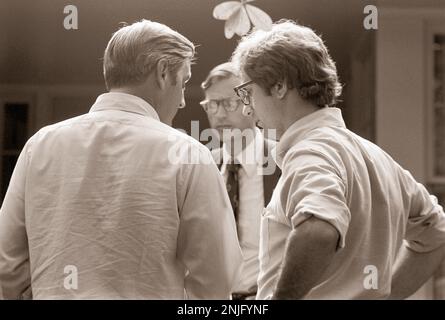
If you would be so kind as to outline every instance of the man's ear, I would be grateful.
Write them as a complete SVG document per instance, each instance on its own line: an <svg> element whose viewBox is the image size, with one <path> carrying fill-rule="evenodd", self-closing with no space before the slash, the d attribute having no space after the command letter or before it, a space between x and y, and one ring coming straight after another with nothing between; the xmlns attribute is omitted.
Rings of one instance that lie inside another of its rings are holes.
<svg viewBox="0 0 445 320"><path fill-rule="evenodd" d="M166 59L161 59L157 62L156 67L156 81L161 90L163 90L165 88L167 80L168 70L168 63Z"/></svg>
<svg viewBox="0 0 445 320"><path fill-rule="evenodd" d="M249 117L253 117L254 113L254 108L253 110L252 106L248 105L243 105L243 107L242 112L243 116Z"/></svg>
<svg viewBox="0 0 445 320"><path fill-rule="evenodd" d="M286 95L288 91L287 83L284 81L280 82L279 82L272 87L271 91L272 95L273 95L279 99L283 99Z"/></svg>

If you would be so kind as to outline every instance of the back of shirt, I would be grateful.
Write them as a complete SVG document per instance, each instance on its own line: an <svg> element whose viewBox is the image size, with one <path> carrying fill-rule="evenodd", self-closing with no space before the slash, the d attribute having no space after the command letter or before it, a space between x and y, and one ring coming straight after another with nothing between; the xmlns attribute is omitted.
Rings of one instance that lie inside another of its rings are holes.
<svg viewBox="0 0 445 320"><path fill-rule="evenodd" d="M390 294L392 268L404 238L410 248L419 252L431 251L445 242L445 216L435 197L431 197L423 185L417 183L410 173L399 166L389 155L376 145L358 136L345 128L332 127L314 130L308 134L305 140L291 151L295 157L301 149L308 154L294 164L302 169L305 165L317 166L320 174L318 194L320 202L329 201L319 216L335 225L340 234L339 249L321 282L307 295L308 299L335 299L340 298L369 299L382 298ZM311 201L305 200L298 204L297 212L302 215L310 205ZM299 216L292 216L294 225L298 224ZM335 185L338 191L332 191Z"/></svg>
<svg viewBox="0 0 445 320"><path fill-rule="evenodd" d="M260 251L259 299L271 298L277 282L288 235L292 230L312 216L327 222L336 228L339 234L338 250L331 263L317 285L306 295L307 299L369 299L384 298L389 294L394 261L404 240L413 250L421 252L432 250L445 242L445 216L435 197L430 196L425 188L414 180L410 173L400 167L390 156L377 146L346 129L338 111L327 109L314 114L304 123L297 123L283 140L283 145L289 145L282 161L282 175L271 200L263 215Z"/></svg>
<svg viewBox="0 0 445 320"><path fill-rule="evenodd" d="M196 141L149 116L131 110L132 101L119 109L93 108L91 113L44 128L28 141L14 174L16 175L2 209L2 215L24 215L29 256L33 298L180 299L185 297L184 290L189 298L228 298L242 260L229 201L224 190L224 184L208 150ZM0 221L2 229L13 222ZM22 210L19 203L20 198L24 200ZM3 245L4 251L11 250L7 245ZM24 242L19 237L17 243Z"/></svg>

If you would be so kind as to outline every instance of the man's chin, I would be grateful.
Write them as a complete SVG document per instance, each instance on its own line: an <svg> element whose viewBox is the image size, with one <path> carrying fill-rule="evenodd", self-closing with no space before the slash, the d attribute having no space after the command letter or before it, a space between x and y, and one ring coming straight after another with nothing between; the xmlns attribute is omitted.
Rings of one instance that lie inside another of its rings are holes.
<svg viewBox="0 0 445 320"><path fill-rule="evenodd" d="M229 127L217 127L217 130L221 140L225 136L231 135L232 131L233 128Z"/></svg>
<svg viewBox="0 0 445 320"><path fill-rule="evenodd" d="M226 143L227 143L233 140L234 139L240 139L242 135L242 130L237 130L234 128L224 128L219 131L220 139L222 141Z"/></svg>

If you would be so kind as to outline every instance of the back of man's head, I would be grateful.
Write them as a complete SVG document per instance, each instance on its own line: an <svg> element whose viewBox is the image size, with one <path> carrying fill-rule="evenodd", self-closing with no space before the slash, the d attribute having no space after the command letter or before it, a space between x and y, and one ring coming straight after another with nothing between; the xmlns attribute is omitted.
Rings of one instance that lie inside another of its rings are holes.
<svg viewBox="0 0 445 320"><path fill-rule="evenodd" d="M142 84L155 68L160 59L166 59L169 66L169 70L173 76L175 75L185 60L192 60L195 53L195 48L192 42L182 35L163 24L147 20L141 20L141 21L125 26L114 33L107 46L104 53L103 64L103 69L105 81L108 90L122 87Z"/></svg>

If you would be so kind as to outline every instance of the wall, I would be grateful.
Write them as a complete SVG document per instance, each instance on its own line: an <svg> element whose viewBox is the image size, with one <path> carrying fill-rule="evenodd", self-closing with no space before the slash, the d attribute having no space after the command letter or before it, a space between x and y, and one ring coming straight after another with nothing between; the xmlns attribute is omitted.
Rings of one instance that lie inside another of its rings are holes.
<svg viewBox="0 0 445 320"><path fill-rule="evenodd" d="M376 142L390 154L404 167L411 172L418 181L424 183L428 183L428 159L427 155L428 123L428 91L430 87L428 80L428 42L426 37L429 25L445 20L445 10L441 8L405 8L401 7L385 7L379 6L379 26L376 39ZM433 298L433 283L431 281L412 298Z"/></svg>
<svg viewBox="0 0 445 320"><path fill-rule="evenodd" d="M350 63L350 77L344 86L344 96L346 97L343 106L343 115L348 128L359 135L371 141L375 141L375 30L363 30L356 44L351 50Z"/></svg>
<svg viewBox="0 0 445 320"><path fill-rule="evenodd" d="M426 152L425 143L426 106L424 84L425 80L424 35L424 21L415 17L398 16L394 14L386 14L380 10L379 29L377 36L376 67L376 142L393 156L404 167L412 172L415 177L421 181L425 181L425 156Z"/></svg>

